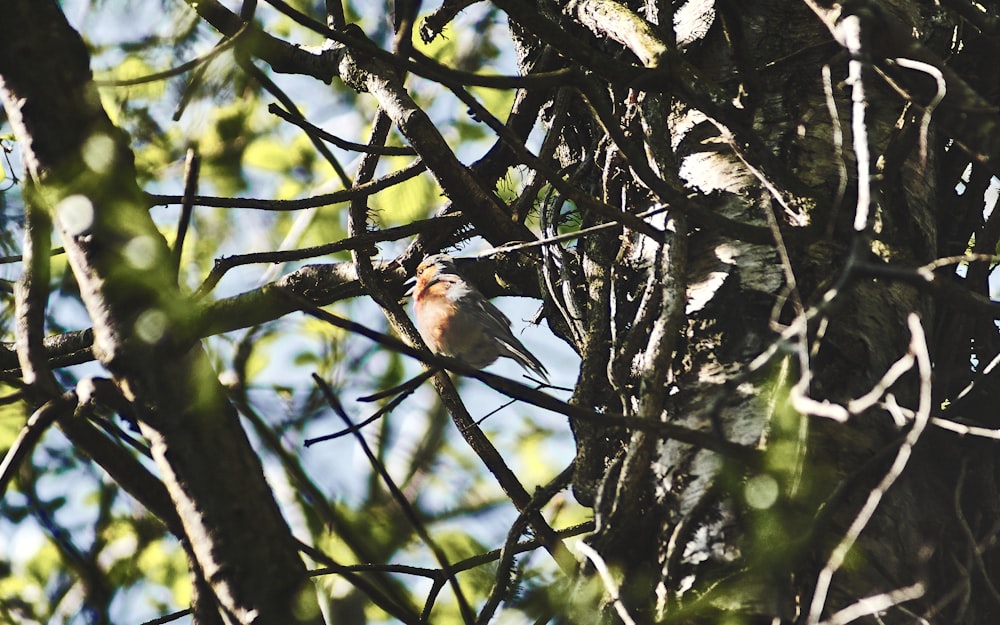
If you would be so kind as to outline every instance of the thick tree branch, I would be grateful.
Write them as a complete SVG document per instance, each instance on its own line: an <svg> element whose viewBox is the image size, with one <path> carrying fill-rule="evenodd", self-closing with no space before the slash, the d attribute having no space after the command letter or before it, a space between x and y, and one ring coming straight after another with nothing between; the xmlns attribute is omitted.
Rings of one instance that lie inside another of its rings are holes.
<svg viewBox="0 0 1000 625"><path fill-rule="evenodd" d="M190 333L201 338L245 328L275 320L300 309L283 292L286 288L317 306L324 306L343 299L360 296L363 292L354 263L309 264L270 283L244 293L191 308ZM93 361L93 330L87 329L46 337L43 343L45 356L53 368ZM497 267L495 263L478 261L474 263L463 263L463 270L489 298L501 295L521 295L538 297L537 285L529 283L515 283L517 288L501 288L493 277ZM401 297L407 273L398 262L376 264L379 279ZM13 343L0 343L0 372L6 375L18 375L19 369L16 348ZM260 258L260 262L275 262L290 258L308 257L312 252L291 251ZM353 240L359 245L367 245L380 240L381 233L372 233L370 239L363 235ZM330 244L338 249L352 249L351 245ZM229 265L224 261L219 262L224 267ZM405 231L411 226L401 226Z"/></svg>
<svg viewBox="0 0 1000 625"><path fill-rule="evenodd" d="M610 0L570 0L563 8L563 12L574 17L577 21L597 34L605 34L632 51L644 66L651 68L657 67L666 60L670 50L650 24L624 5Z"/></svg>

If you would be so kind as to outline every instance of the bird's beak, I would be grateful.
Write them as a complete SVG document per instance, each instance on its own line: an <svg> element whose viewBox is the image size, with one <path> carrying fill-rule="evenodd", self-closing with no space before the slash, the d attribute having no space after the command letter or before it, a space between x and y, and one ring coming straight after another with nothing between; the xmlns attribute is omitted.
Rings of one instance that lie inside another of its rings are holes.
<svg viewBox="0 0 1000 625"><path fill-rule="evenodd" d="M404 284L407 288L402 297L411 297L415 288L417 279L415 275L405 281Z"/></svg>

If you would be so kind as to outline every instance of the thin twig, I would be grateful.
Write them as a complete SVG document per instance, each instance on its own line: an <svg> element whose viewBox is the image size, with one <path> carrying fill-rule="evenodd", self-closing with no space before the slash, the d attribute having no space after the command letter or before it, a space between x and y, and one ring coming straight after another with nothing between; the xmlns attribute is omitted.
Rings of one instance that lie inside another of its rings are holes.
<svg viewBox="0 0 1000 625"><path fill-rule="evenodd" d="M457 85L451 82L444 82L444 86L450 90L465 104L470 107L475 116L494 131L514 153L519 161L544 176L550 184L581 207L592 210L607 218L618 222L659 242L663 241L664 233L631 213L625 212L595 198L563 180L561 176L548 165L540 160L487 109L461 85Z"/></svg>
<svg viewBox="0 0 1000 625"><path fill-rule="evenodd" d="M486 602L480 611L477 621L477 625L486 625L492 618L496 610L506 594L510 581L510 574L519 545L519 539L529 525L529 516L537 512L559 492L568 486L573 476L573 465L572 463L545 486L536 490L531 500L512 525L509 531L504 545L500 553L500 559L494 579L494 585Z"/></svg>
<svg viewBox="0 0 1000 625"><path fill-rule="evenodd" d="M303 442L306 448L314 444L336 439L358 431L381 418L393 410L418 388L427 379L438 373L440 369L432 367L426 370L403 385L389 389L398 393L390 402L376 411L373 415L351 427L343 429L335 433L307 439ZM367 398L359 398L359 401L367 400Z"/></svg>
<svg viewBox="0 0 1000 625"><path fill-rule="evenodd" d="M179 278L183 246L193 213L193 199L197 191L200 166L200 158L195 148L189 148L186 152L184 174L184 189L181 201L181 212L179 218L176 237L172 251L174 274Z"/></svg>
<svg viewBox="0 0 1000 625"><path fill-rule="evenodd" d="M968 542L974 564L981 577L981 582L985 585L989 596L1000 606L1000 593L992 580L992 576L985 563L982 556L982 549L962 509L961 503L965 478L968 464L968 458L962 458L958 480L953 499L955 514L960 529Z"/></svg>
<svg viewBox="0 0 1000 625"><path fill-rule="evenodd" d="M868 230L872 199L871 158L866 118L867 99L864 82L866 62L862 39L863 34L867 36L867 31L862 33L861 19L856 15L847 15L841 22L841 31L846 39L845 44L851 55L848 80L852 87L852 113L851 117L853 141L857 172L857 200L853 229L859 233Z"/></svg>
<svg viewBox="0 0 1000 625"><path fill-rule="evenodd" d="M996 440L1000 440L1000 429L994 429L977 426L971 426L963 424L950 420L937 417L931 418L931 424L939 428L953 432L961 436L974 436Z"/></svg>
<svg viewBox="0 0 1000 625"><path fill-rule="evenodd" d="M244 23L232 36L226 37L207 53L184 63L174 68L131 79L93 79L94 84L100 87L125 87L159 81L183 74L208 62L237 43L238 39L247 31L248 23Z"/></svg>
<svg viewBox="0 0 1000 625"><path fill-rule="evenodd" d="M272 251L229 256L216 260L212 270L194 294L194 299L199 299L211 292L228 271L236 267L249 264L282 263L318 257L348 250L370 247L379 242L392 241L411 236L440 227L443 223L462 222L463 218L459 214L415 221L404 225L362 234L355 237L349 237L333 243L301 249Z"/></svg>
<svg viewBox="0 0 1000 625"><path fill-rule="evenodd" d="M292 114L303 117L295 103L269 76L255 65L252 60L238 53L235 57L238 65L251 77L257 81L265 90L271 94ZM330 165L336 174L342 186L346 188L351 186L350 179L340 161L320 139L306 132L306 135L317 151Z"/></svg>
<svg viewBox="0 0 1000 625"><path fill-rule="evenodd" d="M902 67L922 72L930 76L935 80L937 91L934 97L924 108L920 126L919 143L919 150L920 162L922 166L926 165L928 153L928 140L929 128L933 112L944 98L947 91L947 84L944 76L940 69L930 64L907 58L896 58L895 63Z"/></svg>
<svg viewBox="0 0 1000 625"><path fill-rule="evenodd" d="M441 367L460 374L480 380L495 390L544 409L573 418L605 426L650 431L662 436L714 451L754 466L760 459L760 453L752 448L720 438L712 434L657 420L631 417L613 413L597 413L580 406L569 404L557 398L508 378L475 369L456 359L439 356L409 346L392 336L381 333L333 314L314 305L307 299L285 290L284 294L298 304L304 312L337 327L362 335L387 347L430 365Z"/></svg>
<svg viewBox="0 0 1000 625"><path fill-rule="evenodd" d="M431 569L409 565L391 564L356 564L354 565L340 565L311 570L308 576L313 577L334 574L341 574L345 572L372 572L395 573L435 579L441 576L441 569Z"/></svg>
<svg viewBox="0 0 1000 625"><path fill-rule="evenodd" d="M427 620L421 617L409 606L400 605L395 599L385 594L382 588L368 580L365 576L357 574L362 571L355 571L353 567L342 565L325 553L318 549L300 541L296 541L300 551L316 561L329 567L330 573L339 575L370 598L374 604L394 618L407 625L426 625ZM310 577L324 575L322 571L314 574L310 573Z"/></svg>
<svg viewBox="0 0 1000 625"><path fill-rule="evenodd" d="M915 361L915 357L912 351L908 351L889 367L880 379L868 393L848 402L847 407L848 412L855 415L859 414L877 403L878 401L901 376L911 369Z"/></svg>
<svg viewBox="0 0 1000 625"><path fill-rule="evenodd" d="M584 541L580 541L577 545L577 549L592 562L600 577L611 599L617 613L625 625L636 625L636 621L629 614L621 598L618 586L606 564L598 552L588 545Z"/></svg>
<svg viewBox="0 0 1000 625"><path fill-rule="evenodd" d="M361 402L374 402L389 396L401 394L408 394L430 377L436 374L440 370L433 368L429 368L416 376L394 387L365 396L359 397L356 399Z"/></svg>
<svg viewBox="0 0 1000 625"><path fill-rule="evenodd" d="M838 611L819 625L846 625L865 616L875 615L902 603L922 597L926 591L923 584L917 583L910 586L868 597L863 598L851 605Z"/></svg>
<svg viewBox="0 0 1000 625"><path fill-rule="evenodd" d="M620 227L622 223L616 222L607 222L575 231L528 242L513 243L488 249L474 255L468 256L468 258L483 258L495 255L550 245L564 241L575 240L592 233L615 227ZM670 206L660 205L635 215L638 219L644 219L670 210Z"/></svg>
<svg viewBox="0 0 1000 625"><path fill-rule="evenodd" d="M828 113L830 117L832 134L831 138L836 156L836 162L838 178L837 189L828 211L826 229L826 239L832 238L836 224L836 217L840 211L846 193L848 182L848 174L844 150L844 142L842 125L833 88L830 65L824 64L822 70L822 77L824 92Z"/></svg>
<svg viewBox="0 0 1000 625"><path fill-rule="evenodd" d="M163 625L175 621L192 614L192 608L187 608L182 610L181 610L158 617L144 622L140 625Z"/></svg>
<svg viewBox="0 0 1000 625"><path fill-rule="evenodd" d="M416 159L409 165L366 184L353 187L330 193L292 200L271 200L256 198L232 198L205 196L195 196L192 200L193 205L223 208L234 208L286 212L326 206L351 201L359 197L367 197L379 191L415 177L427 169L420 159ZM157 194L147 194L146 198L149 206L176 204L182 203L182 196Z"/></svg>
<svg viewBox="0 0 1000 625"><path fill-rule="evenodd" d="M488 552L471 557L456 563L452 566L453 571L458 572L472 569L492 561L498 560L502 554L502 549L495 549ZM573 526L553 531L558 538L567 538L593 532L595 528L595 521L589 521ZM544 541L537 537L519 543L513 551L517 554L537 549L545 546Z"/></svg>
<svg viewBox="0 0 1000 625"><path fill-rule="evenodd" d="M447 556L429 533L410 503L374 453L360 432L354 431L355 438L371 464L383 481L393 498L397 503L417 534L430 550L448 576L448 580L456 597L464 621L469 625L475 622L475 615L464 594L455 575L451 572ZM319 387L330 406L349 429L355 425L328 384L318 374L312 374L313 379Z"/></svg>
<svg viewBox="0 0 1000 625"><path fill-rule="evenodd" d="M345 150L384 155L407 156L416 156L416 151L410 147L382 146L374 146L348 141L330 133L300 117L292 114L273 103L268 106L269 112L300 128L307 133L315 136L333 144L337 147Z"/></svg>
<svg viewBox="0 0 1000 625"><path fill-rule="evenodd" d="M48 208L42 205L36 185L29 181L24 192L25 218L22 272L14 287L14 323L15 345L24 383L33 389L40 401L56 396L61 392L47 360L44 345L47 306L49 299L51 272L51 240L53 227L52 216Z"/></svg>
<svg viewBox="0 0 1000 625"><path fill-rule="evenodd" d="M920 382L918 408L914 416L912 427L901 444L892 465L880 481L869 493L867 500L830 556L818 577L806 621L807 625L815 625L819 623L831 587L833 575L841 568L848 553L874 515L882 499L904 470L912 454L913 449L929 422L932 398L931 391L931 363L922 326L917 315L911 313L908 318L908 325L911 333L910 350L916 359Z"/></svg>
<svg viewBox="0 0 1000 625"><path fill-rule="evenodd" d="M22 262L24 256L20 255L9 255L0 257L0 264L9 264L13 263ZM52 248L50 252L50 256L61 255L65 253L65 248L61 247Z"/></svg>
<svg viewBox="0 0 1000 625"><path fill-rule="evenodd" d="M57 420L70 414L75 406L77 400L75 392L70 391L46 402L31 415L27 422L21 429L0 464L0 499L2 499L8 486L21 467L21 464L31 453L49 427Z"/></svg>

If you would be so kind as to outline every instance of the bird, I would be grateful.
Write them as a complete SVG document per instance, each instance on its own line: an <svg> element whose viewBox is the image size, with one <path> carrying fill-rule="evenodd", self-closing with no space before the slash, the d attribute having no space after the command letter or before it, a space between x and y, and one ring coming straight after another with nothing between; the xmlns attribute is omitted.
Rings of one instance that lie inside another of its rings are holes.
<svg viewBox="0 0 1000 625"><path fill-rule="evenodd" d="M472 284L460 274L452 257L446 254L435 254L426 257L418 266L414 277L407 281L413 284L414 311L419 332L427 346L436 354L454 358L476 369L481 369L493 363L500 357L511 358L527 371L535 373L547 382L548 372L542 363L513 335L509 318L493 304Z"/></svg>

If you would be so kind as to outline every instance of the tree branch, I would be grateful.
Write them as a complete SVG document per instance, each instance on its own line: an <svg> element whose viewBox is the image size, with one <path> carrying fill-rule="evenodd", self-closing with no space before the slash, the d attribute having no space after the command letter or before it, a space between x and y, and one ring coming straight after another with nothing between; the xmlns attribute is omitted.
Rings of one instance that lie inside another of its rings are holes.
<svg viewBox="0 0 1000 625"><path fill-rule="evenodd" d="M248 623L258 618L270 622L322 622L305 569L250 444L205 355L191 333L190 307L176 285L169 249L152 220L136 182L133 157L123 135L109 120L92 83L87 48L52 0L14 0L6 4L5 23L14 27L0 41L0 94L34 183L38 185L45 209L52 211L94 329L94 352L120 385L123 395L132 403L190 541L199 567L229 618ZM134 244L142 244L141 258L134 252ZM304 618L300 607L311 605ZM254 523L247 522L251 509Z"/></svg>

